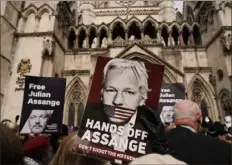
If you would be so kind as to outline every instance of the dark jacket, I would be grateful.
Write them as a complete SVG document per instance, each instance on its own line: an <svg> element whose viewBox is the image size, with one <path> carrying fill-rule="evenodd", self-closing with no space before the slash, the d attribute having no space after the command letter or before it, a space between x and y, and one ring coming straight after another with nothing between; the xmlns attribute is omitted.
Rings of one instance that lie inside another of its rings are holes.
<svg viewBox="0 0 232 165"><path fill-rule="evenodd" d="M156 121L155 116L154 117L149 110L148 107L144 106L138 108L136 121L134 126L133 129L137 129L147 131L148 133L148 138L146 138L144 142L146 143L146 150L145 148L146 154L152 153L153 151L152 145L153 145L154 136L147 130L146 125L141 117L144 117L146 121L147 120L153 122L151 123L156 123L157 121L157 124L162 123L159 118ZM110 122L105 114L103 110L103 106L100 102L99 104L91 104L93 105L88 104L85 111L84 115L82 119L81 126L78 133L79 136L82 137L86 130L86 129L85 125L88 118L90 119L94 119L96 121L106 122ZM128 150L124 152L135 157L141 156L142 155ZM138 138L136 139L132 137L133 138L128 137L129 141L133 139L139 141L137 142L142 142L141 138ZM107 146L101 146L101 144L98 144L99 147L104 147L102 148L107 149ZM108 149L113 150L113 148L109 148L108 146ZM97 131L92 129L91 131ZM112 136L109 134L108 132L109 136ZM113 161L111 160L109 159L109 161ZM151 110L154 111L156 110Z"/></svg>
<svg viewBox="0 0 232 165"><path fill-rule="evenodd" d="M230 145L225 142L209 136L206 136L202 134L195 133L190 130L187 128L182 127L178 126L178 127L171 130L167 133L167 138L170 150L172 151L171 155L178 159L183 161L190 165L195 164L202 164L206 165L206 164L210 165L215 164L231 164L231 145Z"/></svg>

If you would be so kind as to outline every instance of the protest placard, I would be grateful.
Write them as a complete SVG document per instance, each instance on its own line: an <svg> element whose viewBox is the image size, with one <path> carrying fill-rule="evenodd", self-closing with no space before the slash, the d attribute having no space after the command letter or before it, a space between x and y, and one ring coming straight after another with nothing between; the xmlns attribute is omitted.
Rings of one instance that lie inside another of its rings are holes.
<svg viewBox="0 0 232 165"><path fill-rule="evenodd" d="M92 84L88 98L86 107L78 133L78 136L86 143L74 145L74 150L79 153L85 153L89 156L96 156L112 162L121 163L127 163L133 160L137 157L151 152L151 142L149 139L149 134L144 125L141 123L140 116L145 115L146 116L148 110L148 106L157 109L161 86L163 78L164 66L160 65L141 62L123 59L114 59L103 57L98 57Z"/></svg>
<svg viewBox="0 0 232 165"><path fill-rule="evenodd" d="M39 134L41 133L46 134L61 133L62 127L64 100L66 81L65 79L61 78L38 77L32 76L26 76L25 82L24 95L20 125L20 134L32 133Z"/></svg>
<svg viewBox="0 0 232 165"><path fill-rule="evenodd" d="M185 89L184 84L180 83L174 83L170 84L166 83L162 85L161 90L159 102L159 106L158 110L160 114L160 117L162 121L164 124L168 124L173 123L173 112L174 114L173 106L178 102L184 99L185 99Z"/></svg>

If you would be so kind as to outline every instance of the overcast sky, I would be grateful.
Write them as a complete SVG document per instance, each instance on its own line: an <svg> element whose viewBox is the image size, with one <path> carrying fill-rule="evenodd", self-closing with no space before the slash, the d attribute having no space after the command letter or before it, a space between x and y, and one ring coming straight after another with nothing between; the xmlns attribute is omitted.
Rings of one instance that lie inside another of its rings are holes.
<svg viewBox="0 0 232 165"><path fill-rule="evenodd" d="M174 1L176 9L177 8L182 14L183 10L183 1Z"/></svg>

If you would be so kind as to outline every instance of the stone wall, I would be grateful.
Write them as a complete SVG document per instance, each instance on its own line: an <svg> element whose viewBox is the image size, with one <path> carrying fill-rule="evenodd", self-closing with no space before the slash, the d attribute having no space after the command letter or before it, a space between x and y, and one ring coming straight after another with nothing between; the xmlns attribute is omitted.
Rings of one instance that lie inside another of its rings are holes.
<svg viewBox="0 0 232 165"><path fill-rule="evenodd" d="M21 115L22 104L23 98L23 87L20 91L15 88L19 88L19 84L17 84L18 77L19 78L23 79L24 76L20 76L20 72L21 70L19 68L19 74L18 71L19 65L22 59L29 59L30 63L27 65L31 65L31 69L28 69L28 73L26 75L40 76L41 64L42 60L41 55L42 49L42 45L43 37L29 37L23 36L25 37L19 37L15 55L12 65L12 67L11 74L8 81L8 86L5 97L3 101L2 109L4 109L2 116L3 119L7 119L14 120L15 116L17 115ZM27 46L30 45L30 47Z"/></svg>
<svg viewBox="0 0 232 165"><path fill-rule="evenodd" d="M1 16L0 20L1 26L1 51L0 55L1 67L1 73L0 78L1 80L0 85L1 83L0 90L0 106L2 105L2 101L5 95L5 86L8 79L9 70L10 66L11 68L12 54L14 50L13 44L14 46L14 32L15 32L17 28L18 18L18 14L20 13L21 7L22 2L10 2L12 1L2 2L1 0ZM0 113L0 119L2 118L1 115L1 110Z"/></svg>

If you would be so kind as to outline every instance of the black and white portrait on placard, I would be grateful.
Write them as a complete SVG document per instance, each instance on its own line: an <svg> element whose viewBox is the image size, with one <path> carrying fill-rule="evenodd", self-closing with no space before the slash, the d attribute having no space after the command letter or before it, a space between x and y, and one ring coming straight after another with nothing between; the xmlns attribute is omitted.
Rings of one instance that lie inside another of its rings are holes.
<svg viewBox="0 0 232 165"><path fill-rule="evenodd" d="M174 105L178 102L184 99L185 99L185 87L183 83L175 83L167 84L169 83L164 83L162 86L160 94L159 106L158 110L160 114L161 121L167 126L174 122L173 113L174 115Z"/></svg>
<svg viewBox="0 0 232 165"><path fill-rule="evenodd" d="M173 115L174 113L173 106L163 106L162 110L160 114L161 121L164 123L173 123Z"/></svg>
<svg viewBox="0 0 232 165"><path fill-rule="evenodd" d="M25 133L33 133L38 134L43 132L47 124L47 123L53 112L53 110L32 110L30 115L27 121L23 127L23 128L20 133L24 134Z"/></svg>
<svg viewBox="0 0 232 165"><path fill-rule="evenodd" d="M35 134L53 134L62 132L62 127L63 111L66 80L62 78L44 77L26 76L25 83L23 103L21 115L20 125L19 132L22 134L34 133Z"/></svg>
<svg viewBox="0 0 232 165"><path fill-rule="evenodd" d="M136 61L124 59L114 59L99 57L97 63L92 84L87 104L78 133L81 139L89 142L89 148L93 149L93 155L121 164L122 163L129 162L131 159L147 153L151 153L151 142L148 138L148 133L140 118L140 117L148 114L151 106L154 109L158 107L159 94L162 82L164 67L160 65L149 64L141 61ZM106 155L112 152L117 153L120 155L126 155L121 157ZM101 155L97 152L99 149L109 151ZM83 149L79 145L74 147L77 152Z"/></svg>

